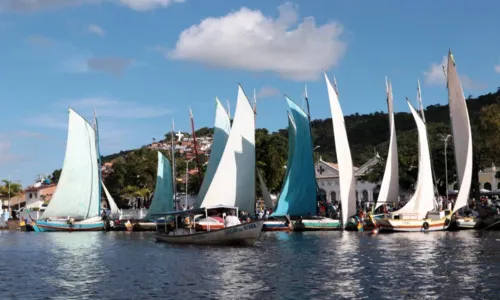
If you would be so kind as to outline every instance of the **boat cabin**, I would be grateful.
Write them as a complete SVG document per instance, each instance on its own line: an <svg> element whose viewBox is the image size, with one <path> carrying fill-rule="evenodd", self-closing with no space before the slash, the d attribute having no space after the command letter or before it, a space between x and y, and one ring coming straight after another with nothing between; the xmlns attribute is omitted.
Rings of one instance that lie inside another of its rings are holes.
<svg viewBox="0 0 500 300"><path fill-rule="evenodd" d="M196 232L211 231L217 230L225 228L224 222L227 215L238 216L238 207L220 205L218 206L214 206L196 209L182 211L178 211L151 215L157 219L156 224L156 231L166 233L170 235L181 235L192 234ZM169 220L169 222L164 220Z"/></svg>

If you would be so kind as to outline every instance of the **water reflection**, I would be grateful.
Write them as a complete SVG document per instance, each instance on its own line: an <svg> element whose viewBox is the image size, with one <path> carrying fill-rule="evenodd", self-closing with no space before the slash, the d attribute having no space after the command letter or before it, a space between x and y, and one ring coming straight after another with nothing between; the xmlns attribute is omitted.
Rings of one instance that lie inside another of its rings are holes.
<svg viewBox="0 0 500 300"><path fill-rule="evenodd" d="M209 247L172 245L156 243L151 232L132 233L123 232L101 233L44 233L0 232L0 257L9 259L0 259L0 299L187 299L368 299L496 299L500 289L500 232L445 232L375 235L350 232L264 233L255 247Z"/></svg>

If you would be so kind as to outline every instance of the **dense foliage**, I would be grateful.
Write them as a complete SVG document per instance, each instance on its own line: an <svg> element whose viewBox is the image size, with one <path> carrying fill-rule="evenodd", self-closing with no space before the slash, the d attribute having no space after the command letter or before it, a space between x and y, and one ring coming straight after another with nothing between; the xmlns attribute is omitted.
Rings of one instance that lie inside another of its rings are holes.
<svg viewBox="0 0 500 300"><path fill-rule="evenodd" d="M500 91L475 98L470 97L467 101L473 134L474 154L473 190L478 193L478 170L499 161L496 157L500 157ZM122 198L133 196L150 197L154 189L157 159L156 152L145 148L122 152L104 157L103 161L114 161L114 172L106 179L106 183L112 194ZM377 182L381 180L385 164L384 160L387 154L389 134L387 113L379 112L362 115L356 114L345 117L346 125L354 164L359 166L374 156L377 151L382 159L379 165L375 166L363 179L372 182ZM256 129L256 154L257 164L264 176L269 189L273 193L279 192L286 169L287 153L287 130L283 129L273 133L265 129ZM400 184L403 189L411 189L416 180L418 161L417 136L415 123L411 114L402 112L395 115L400 171ZM425 111L430 148L437 185L440 192L445 194L444 137L451 133L448 105L430 105ZM320 154L325 161L336 161L335 148L331 119L312 120L314 146L320 146L315 153L317 159ZM452 140L449 140L447 150L448 182L455 182L455 160ZM198 191L200 183L198 176L190 176L189 185L189 193ZM178 177L185 176L186 161L179 157L176 168ZM198 137L212 134L213 130L209 128L201 128L195 133ZM177 191L185 191L185 186L179 183ZM172 133L167 133L166 137L169 141ZM190 169L194 168L196 164L190 163Z"/></svg>

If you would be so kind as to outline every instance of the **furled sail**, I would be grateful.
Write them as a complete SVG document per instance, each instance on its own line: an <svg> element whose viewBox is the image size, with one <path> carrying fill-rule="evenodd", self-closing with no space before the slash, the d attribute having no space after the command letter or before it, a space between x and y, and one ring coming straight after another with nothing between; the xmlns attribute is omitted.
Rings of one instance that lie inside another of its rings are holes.
<svg viewBox="0 0 500 300"><path fill-rule="evenodd" d="M472 137L468 111L462 87L456 68L455 62L451 50L448 55L447 79L448 87L449 103L450 115L453 138L458 180L459 191L453 209L453 213L466 205L470 190L472 178Z"/></svg>
<svg viewBox="0 0 500 300"><path fill-rule="evenodd" d="M280 194L276 211L271 215L276 216L283 216L287 215L296 216L312 216L316 214L316 187L312 148L310 132L310 123L307 115L297 104L287 97L286 99L289 107L289 149L292 149L287 166L287 175Z"/></svg>
<svg viewBox="0 0 500 300"><path fill-rule="evenodd" d="M104 183L104 182L101 181L105 194L107 200L108 200L110 212L110 216L114 217L118 217L120 215L120 211L115 202L113 198L106 187Z"/></svg>
<svg viewBox="0 0 500 300"><path fill-rule="evenodd" d="M354 173L351 153L346 130L343 113L339 101L337 92L332 86L325 72L324 76L326 81L330 105L331 110L336 152L339 169L339 181L342 210L342 215L343 225L345 228L348 218L356 213L356 205L355 190L356 178L354 177Z"/></svg>
<svg viewBox="0 0 500 300"><path fill-rule="evenodd" d="M68 217L72 217L76 219L86 219L100 215L100 210L99 191L100 187L96 140L96 134L94 128L82 117L73 110L69 108L69 119L67 143L65 157L61 174L56 190L47 208L42 215L43 218Z"/></svg>
<svg viewBox="0 0 500 300"><path fill-rule="evenodd" d="M389 123L390 136L389 145L385 169L383 178L380 189L379 195L374 209L376 209L384 204L394 202L398 200L399 190L399 179L397 142L394 118L393 104L392 85L390 81L387 85L387 99Z"/></svg>
<svg viewBox="0 0 500 300"><path fill-rule="evenodd" d="M158 151L158 157L157 178L153 198L147 213L145 217L146 219L154 214L158 214L172 211L174 210L173 195L172 170L169 159L162 154L162 153Z"/></svg>
<svg viewBox="0 0 500 300"><path fill-rule="evenodd" d="M257 173L259 181L259 185L262 195L264 201L264 205L268 208L272 208L274 207L272 199L268 189L265 183L260 171L257 168Z"/></svg>
<svg viewBox="0 0 500 300"><path fill-rule="evenodd" d="M204 197L200 206L205 207L220 205L238 206L240 211L253 212L255 207L255 132L254 111L240 85L239 87L237 103L232 126L225 148L216 171Z"/></svg>
<svg viewBox="0 0 500 300"><path fill-rule="evenodd" d="M428 211L434 210L434 188L432 176L430 176L432 172L426 126L422 119L408 100L407 102L417 126L418 136L419 160L417 182L414 194L404 207L393 213L396 214L418 214L418 218L421 219L426 217Z"/></svg>
<svg viewBox="0 0 500 300"><path fill-rule="evenodd" d="M216 98L216 115L214 129L213 141L210 152L210 155L207 167L201 187L196 199L196 207L199 208L203 199L204 199L207 191L212 181L218 167L224 151L229 135L231 126L229 117L223 106L220 102L218 98Z"/></svg>

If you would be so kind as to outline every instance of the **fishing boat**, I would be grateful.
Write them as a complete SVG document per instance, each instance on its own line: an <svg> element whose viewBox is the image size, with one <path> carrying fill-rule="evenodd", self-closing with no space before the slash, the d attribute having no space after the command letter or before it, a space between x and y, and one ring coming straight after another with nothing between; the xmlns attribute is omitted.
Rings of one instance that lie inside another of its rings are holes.
<svg viewBox="0 0 500 300"><path fill-rule="evenodd" d="M177 224L173 230L168 230L167 226L162 230L159 225L155 235L157 242L203 244L238 244L253 245L260 235L264 221L247 222L241 225L237 217L240 211L251 212L255 209L255 123L254 111L239 84L237 103L234 119L225 147L212 178L198 209L157 214L156 216L167 218L174 217ZM223 214L237 214L226 218L227 225L222 229L213 230L208 227L206 231L196 231L195 216L201 213L207 220L215 209L217 216L222 217ZM180 226L179 220L186 217ZM231 219L233 223L227 222Z"/></svg>
<svg viewBox="0 0 500 300"><path fill-rule="evenodd" d="M159 242L179 244L225 245L241 245L252 246L258 239L261 233L264 222L263 220L252 222L244 223L232 226L221 228L210 228L210 225L204 230L198 230L194 222L195 216L202 214L207 219L211 215L211 211L222 212L234 216L238 215L238 208L229 206L219 205L221 206L208 207L197 209L160 214L166 218L175 217L175 227L171 229L170 226L158 224L156 239Z"/></svg>
<svg viewBox="0 0 500 300"><path fill-rule="evenodd" d="M157 226L156 223L157 222L153 216L155 214L165 212L170 212L174 210L173 193L173 175L170 160L159 151L158 152L157 176L153 198L145 217L139 220L129 220L124 224L127 231L155 231Z"/></svg>
<svg viewBox="0 0 500 300"><path fill-rule="evenodd" d="M331 111L333 128L335 143L335 149L338 163L340 195L342 210L341 208L342 221L341 228L348 230L357 230L363 226L353 221L352 216L356 215L356 198L355 194L356 184L356 179L354 176L354 168L344 120L344 116L340 105L337 87L335 78L335 89L332 85L326 73L324 74L327 87L328 95Z"/></svg>
<svg viewBox="0 0 500 300"><path fill-rule="evenodd" d="M476 219L462 216L458 216L458 211L467 205L472 179L472 136L468 110L459 76L456 68L456 64L450 49L448 56L446 78L447 82L449 106L450 112L450 118L454 147L454 152L457 174L457 182L459 189L455 203L452 212L454 215L452 220L459 229L470 229L475 227L476 223Z"/></svg>
<svg viewBox="0 0 500 300"><path fill-rule="evenodd" d="M292 227L294 231L307 231L328 230L339 229L338 222L330 218L318 217L316 215L317 206L316 202L317 188L313 160L313 151L309 117L307 113L288 97L286 97L288 108L288 129L289 145L287 166L284 183L275 210L270 217L279 218L282 223L276 226L273 219L264 224L275 225L271 229L277 228L283 230L292 222Z"/></svg>
<svg viewBox="0 0 500 300"><path fill-rule="evenodd" d="M375 221L381 232L391 232L396 231L409 232L436 231L445 230L449 225L451 215L451 211L434 211L434 185L432 176L431 163L427 135L426 126L422 119L407 99L407 103L413 116L417 126L419 155L418 174L415 192L407 204L397 211L392 213L387 217Z"/></svg>
<svg viewBox="0 0 500 300"><path fill-rule="evenodd" d="M99 231L104 229L104 223L100 216L101 202L101 185L99 159L97 119L95 128L73 110L69 108L69 122L66 152L61 175L54 195L40 219L36 220L32 223L34 230L38 232L57 231Z"/></svg>
<svg viewBox="0 0 500 300"><path fill-rule="evenodd" d="M281 218L277 218L271 217L266 219L263 226L263 231L288 231L293 230L292 222L287 218L285 221ZM273 202L262 175L258 169L257 171L258 178L259 180L259 184L264 202L264 206L268 208L274 208L275 206Z"/></svg>
<svg viewBox="0 0 500 300"><path fill-rule="evenodd" d="M399 171L397 141L394 118L393 103L392 83L386 79L386 88L388 112L390 137L389 142L389 146L384 173L378 197L373 207L370 217L365 219L363 226L363 230L377 230L376 220L386 216L383 214L374 214L376 210L382 206L390 203L394 203L398 200L399 190Z"/></svg>

